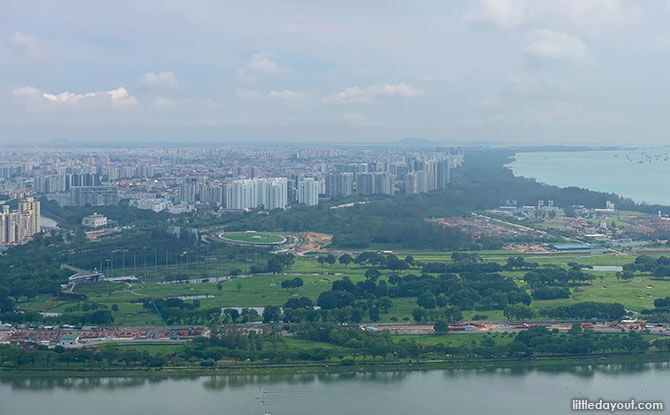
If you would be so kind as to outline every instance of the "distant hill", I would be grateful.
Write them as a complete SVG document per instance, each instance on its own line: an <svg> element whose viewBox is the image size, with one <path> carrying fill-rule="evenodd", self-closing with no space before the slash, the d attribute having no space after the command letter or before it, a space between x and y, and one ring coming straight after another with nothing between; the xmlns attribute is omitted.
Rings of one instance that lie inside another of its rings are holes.
<svg viewBox="0 0 670 415"><path fill-rule="evenodd" d="M413 146L417 147L422 146L437 146L442 144L440 142L428 139L413 137L409 137L390 143L391 145L402 146Z"/></svg>

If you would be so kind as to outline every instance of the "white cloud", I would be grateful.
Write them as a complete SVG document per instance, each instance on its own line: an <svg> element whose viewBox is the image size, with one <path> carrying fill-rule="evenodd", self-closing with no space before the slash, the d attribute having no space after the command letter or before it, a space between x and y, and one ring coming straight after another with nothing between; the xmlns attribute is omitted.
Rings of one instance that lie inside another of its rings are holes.
<svg viewBox="0 0 670 415"><path fill-rule="evenodd" d="M129 95L128 91L125 88L121 87L115 90L103 91L108 95L111 100L112 104L119 106L132 106L136 105L137 101L135 97Z"/></svg>
<svg viewBox="0 0 670 415"><path fill-rule="evenodd" d="M638 21L642 11L637 7L639 2L629 2L625 3L620 0L563 0L541 1L517 0L479 0L477 6L463 15L465 22L488 24L506 28L513 28L525 23L537 22L549 19L553 22L566 20L585 29L592 29L597 27L615 24L628 21Z"/></svg>
<svg viewBox="0 0 670 415"><path fill-rule="evenodd" d="M641 12L635 6L635 2L631 2L629 7L625 7L620 0L563 0L556 3L559 13L563 13L576 22L585 23L590 25L597 24L613 24L629 20L637 20Z"/></svg>
<svg viewBox="0 0 670 415"><path fill-rule="evenodd" d="M341 91L324 98L324 102L337 104L358 103L367 103L376 101L378 98L389 97L394 97L411 98L424 96L424 90L414 88L404 83L399 83L394 85L388 84L375 84L363 89L357 86L349 87Z"/></svg>
<svg viewBox="0 0 670 415"><path fill-rule="evenodd" d="M285 89L285 90L270 91L266 93L256 89L251 89L239 88L235 91L237 97L245 100L268 99L287 102L293 102L295 103L309 101L313 96L305 92Z"/></svg>
<svg viewBox="0 0 670 415"><path fill-rule="evenodd" d="M249 62L243 67L238 69L238 74L241 79L245 81L253 81L263 77L280 75L286 73L291 72L292 68L290 66L277 63L273 60L271 55L265 52L254 54Z"/></svg>
<svg viewBox="0 0 670 415"><path fill-rule="evenodd" d="M546 29L542 29L533 32L528 35L529 42L525 49L527 53L537 58L553 60L570 60L576 62L588 62L591 58L591 53L589 47L577 36L564 33L556 32Z"/></svg>
<svg viewBox="0 0 670 415"><path fill-rule="evenodd" d="M34 36L15 31L9 38L8 44L13 51L22 57L37 61L45 58L45 48L40 40Z"/></svg>
<svg viewBox="0 0 670 415"><path fill-rule="evenodd" d="M95 93L91 92L83 94L78 94L66 91L58 94L42 93L41 96L48 101L52 102L61 103L75 103L83 99L95 97Z"/></svg>
<svg viewBox="0 0 670 415"><path fill-rule="evenodd" d="M124 87L112 90L81 93L76 93L67 91L56 94L42 91L32 86L25 86L17 88L12 91L13 95L21 99L30 106L38 106L42 109L49 108L48 105L56 105L59 107L71 107L86 108L103 105L115 107L134 107L137 103L136 98L130 95Z"/></svg>
<svg viewBox="0 0 670 415"><path fill-rule="evenodd" d="M13 95L20 97L32 97L39 96L41 93L38 89L32 86L24 86L15 89L12 91Z"/></svg>
<svg viewBox="0 0 670 415"><path fill-rule="evenodd" d="M142 80L142 84L149 87L173 87L177 85L178 81L175 73L171 71L163 72L156 73L150 72L143 75Z"/></svg>
<svg viewBox="0 0 670 415"><path fill-rule="evenodd" d="M271 91L266 95L270 98L279 100L297 102L309 100L312 97L306 93L301 91L285 90L279 91Z"/></svg>
<svg viewBox="0 0 670 415"><path fill-rule="evenodd" d="M524 13L526 8L526 0L480 0L478 7L464 15L464 20L472 22L491 23L502 27L509 28L517 26L524 17Z"/></svg>

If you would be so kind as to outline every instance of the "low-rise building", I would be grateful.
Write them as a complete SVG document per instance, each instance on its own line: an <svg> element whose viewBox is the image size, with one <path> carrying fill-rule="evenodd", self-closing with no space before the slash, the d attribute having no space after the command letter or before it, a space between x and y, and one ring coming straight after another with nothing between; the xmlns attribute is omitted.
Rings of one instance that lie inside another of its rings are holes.
<svg viewBox="0 0 670 415"><path fill-rule="evenodd" d="M107 217L100 214L95 213L92 215L86 216L82 218L82 225L87 227L96 228L105 227L107 224Z"/></svg>
<svg viewBox="0 0 670 415"><path fill-rule="evenodd" d="M66 334L62 336L61 337L56 345L66 348L77 348L81 346L81 345L78 340L79 340L79 336L80 335L72 333L74 334Z"/></svg>

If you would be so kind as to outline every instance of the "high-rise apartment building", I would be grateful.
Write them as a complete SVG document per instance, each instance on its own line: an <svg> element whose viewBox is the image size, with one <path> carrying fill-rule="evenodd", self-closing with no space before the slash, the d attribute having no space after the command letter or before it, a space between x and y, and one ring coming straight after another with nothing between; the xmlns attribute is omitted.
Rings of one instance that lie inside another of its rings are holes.
<svg viewBox="0 0 670 415"><path fill-rule="evenodd" d="M347 172L342 173L330 174L326 176L325 185L325 194L329 197L342 196L347 197L353 195L354 185L354 177L353 173Z"/></svg>
<svg viewBox="0 0 670 415"><path fill-rule="evenodd" d="M34 199L34 197L27 197L19 202L19 212L29 215L30 219L29 226L27 230L30 235L40 232L40 219L41 213L40 206L40 202Z"/></svg>
<svg viewBox="0 0 670 415"><path fill-rule="evenodd" d="M40 202L31 197L27 197L20 202L18 210L11 212L8 205L3 205L0 215L0 244L4 245L19 244L27 242L31 236L39 232L40 228L39 222L40 216Z"/></svg>
<svg viewBox="0 0 670 415"><path fill-rule="evenodd" d="M226 207L230 209L253 209L261 206L268 210L277 209L285 209L287 204L287 178L258 178L254 179L236 180L226 185Z"/></svg>
<svg viewBox="0 0 670 415"><path fill-rule="evenodd" d="M119 195L117 186L74 186L70 188L70 198L63 200L70 206L77 206L81 207L88 206L113 206L118 205L119 199Z"/></svg>
<svg viewBox="0 0 670 415"><path fill-rule="evenodd" d="M389 173L358 173L356 176L356 193L364 195L381 194L394 195L393 175Z"/></svg>
<svg viewBox="0 0 670 415"><path fill-rule="evenodd" d="M312 178L302 178L298 183L298 203L304 204L308 206L314 206L318 205L319 186L319 182Z"/></svg>

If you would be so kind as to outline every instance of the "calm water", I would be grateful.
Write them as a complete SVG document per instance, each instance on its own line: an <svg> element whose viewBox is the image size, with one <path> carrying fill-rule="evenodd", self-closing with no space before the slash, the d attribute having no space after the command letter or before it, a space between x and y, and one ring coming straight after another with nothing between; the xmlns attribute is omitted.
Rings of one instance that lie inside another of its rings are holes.
<svg viewBox="0 0 670 415"><path fill-rule="evenodd" d="M670 177L670 149L644 149L632 151L551 152L517 153L514 162L509 165L517 175L535 178L539 181L560 186L577 186L594 190L616 193L639 202L658 203L670 206L670 193L667 188Z"/></svg>
<svg viewBox="0 0 670 415"><path fill-rule="evenodd" d="M670 364L584 367L561 371L533 370L478 370L395 372L381 372L362 374L340 374L268 376L229 376L180 378L156 380L129 378L0 379L0 414L66 414L70 415L145 414L198 414L263 414L270 411L273 415L387 414L418 415L428 414L535 415L570 414L570 400L574 398L605 399L669 400Z"/></svg>

